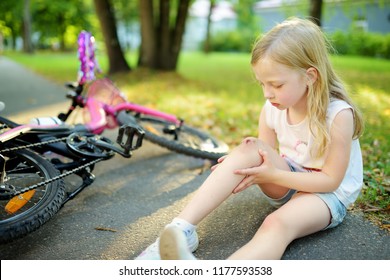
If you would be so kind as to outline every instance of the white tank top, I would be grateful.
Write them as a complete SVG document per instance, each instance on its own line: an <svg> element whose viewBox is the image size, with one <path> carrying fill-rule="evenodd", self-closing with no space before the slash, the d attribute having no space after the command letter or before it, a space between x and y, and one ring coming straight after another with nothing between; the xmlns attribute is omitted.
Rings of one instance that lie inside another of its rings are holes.
<svg viewBox="0 0 390 280"><path fill-rule="evenodd" d="M273 106L267 101L264 106L267 126L275 131L279 145L279 152L281 156L287 157L303 167L311 169L321 169L326 159L326 154L319 158L312 158L311 153L312 146L314 154L318 146L310 131L308 119L306 118L298 124L290 125L287 120L287 110L279 110ZM341 202L347 207L355 201L359 194L363 184L363 167L362 158L359 140L357 139L352 141L349 165L345 175L338 189L334 192ZM329 131L336 115L341 111L345 109L353 109L350 105L344 101L340 100L331 100L327 113L327 124Z"/></svg>

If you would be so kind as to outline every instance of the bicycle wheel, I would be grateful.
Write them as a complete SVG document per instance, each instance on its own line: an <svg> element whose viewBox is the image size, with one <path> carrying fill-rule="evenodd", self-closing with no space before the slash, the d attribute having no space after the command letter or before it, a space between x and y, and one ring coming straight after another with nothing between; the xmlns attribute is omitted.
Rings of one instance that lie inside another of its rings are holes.
<svg viewBox="0 0 390 280"><path fill-rule="evenodd" d="M16 196L9 200L0 200L0 242L7 242L25 235L37 229L51 218L60 208L64 199L65 193L65 185L63 180L59 179L37 188ZM19 150L14 152L1 155L6 159L5 171L6 175L4 182L0 184L3 187L19 190L24 188L52 178L61 173L49 162L38 154L28 150Z"/></svg>
<svg viewBox="0 0 390 280"><path fill-rule="evenodd" d="M176 152L188 155L195 157L213 160L216 160L227 153L229 149L225 143L198 129L184 124L179 128L178 128L172 123L160 118L152 117L142 117L137 118L138 123L145 131L145 138L152 142Z"/></svg>

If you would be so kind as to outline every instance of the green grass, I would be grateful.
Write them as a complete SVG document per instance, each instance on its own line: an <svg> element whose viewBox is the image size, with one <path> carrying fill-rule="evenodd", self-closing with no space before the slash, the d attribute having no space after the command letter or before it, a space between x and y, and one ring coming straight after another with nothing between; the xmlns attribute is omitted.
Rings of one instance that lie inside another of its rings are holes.
<svg viewBox="0 0 390 280"><path fill-rule="evenodd" d="M237 144L245 136L257 134L257 122L259 111L264 101L260 88L253 79L249 63L250 59L249 54L236 54L218 53L208 54L183 52L180 58L177 73L168 72L162 73L141 68L126 74L118 74L111 77L131 101L139 103L179 115L189 123L207 130L232 146ZM360 141L363 149L365 177L365 184L362 194L355 205L368 213L376 213L380 221L389 223L390 201L389 163L390 147L390 61L370 58L343 56L333 56L332 61L336 70L349 87L352 98L361 109L364 115L366 124L365 132ZM17 53L7 53L6 55L48 78L61 84L66 81L75 80L77 76L78 62L76 53L39 53L32 55ZM103 71L107 71L107 59L101 55L99 62ZM128 60L134 64L135 55L129 55Z"/></svg>

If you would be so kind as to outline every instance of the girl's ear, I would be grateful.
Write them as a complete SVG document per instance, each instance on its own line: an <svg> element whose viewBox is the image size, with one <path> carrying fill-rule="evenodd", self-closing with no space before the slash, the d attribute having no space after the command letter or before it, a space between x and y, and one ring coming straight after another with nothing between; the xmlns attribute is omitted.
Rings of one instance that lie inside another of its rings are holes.
<svg viewBox="0 0 390 280"><path fill-rule="evenodd" d="M318 77L318 72L316 68L312 67L311 67L307 69L306 72L307 79L308 85L312 85L313 84L317 81Z"/></svg>

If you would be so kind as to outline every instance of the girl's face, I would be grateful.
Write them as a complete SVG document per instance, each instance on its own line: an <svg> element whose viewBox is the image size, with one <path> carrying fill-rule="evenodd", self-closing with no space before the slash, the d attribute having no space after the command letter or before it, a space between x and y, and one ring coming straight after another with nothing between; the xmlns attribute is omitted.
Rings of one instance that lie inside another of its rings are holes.
<svg viewBox="0 0 390 280"><path fill-rule="evenodd" d="M307 79L303 73L276 62L267 58L259 60L253 67L253 71L257 80L261 84L265 98L269 100L271 104L281 110L289 108L306 108Z"/></svg>

